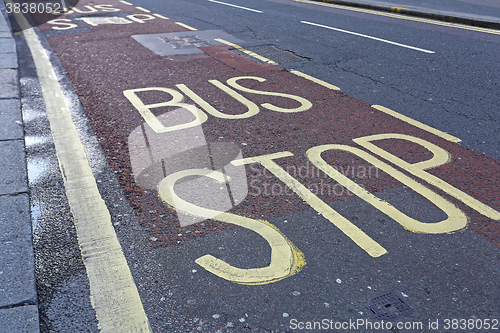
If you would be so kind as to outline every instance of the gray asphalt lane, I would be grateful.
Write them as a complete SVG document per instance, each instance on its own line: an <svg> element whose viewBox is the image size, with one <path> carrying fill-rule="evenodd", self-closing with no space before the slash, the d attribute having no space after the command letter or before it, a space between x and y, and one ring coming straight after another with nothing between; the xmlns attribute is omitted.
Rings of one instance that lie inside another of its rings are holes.
<svg viewBox="0 0 500 333"><path fill-rule="evenodd" d="M394 332L390 329L370 330L366 323L378 321L366 305L371 297L391 290L412 308L413 314L395 321L414 325L423 324L423 328L402 329L398 332L428 332L428 321L443 321L448 318L492 318L498 315L497 305L500 296L495 289L499 276L497 268L500 258L496 247L468 230L450 235L419 235L406 230L359 198L331 204L335 210L352 220L377 241L388 249L389 253L379 258L372 258L316 212L309 210L271 220L304 254L308 265L298 274L276 283L259 286L243 286L219 279L193 263L196 258L209 253L238 267L259 267L266 264L270 254L268 246L253 233L241 228L215 234L174 247L157 249L158 264L165 270L159 281L172 286L166 302L173 302L189 323L205 330L207 325L217 328L234 327L234 332L243 332L246 326L251 332L279 330L298 332L299 323L330 321L336 322L363 321L364 324L348 332ZM409 215L424 221L438 221L443 218L443 213L408 190L398 189L377 194L392 203ZM172 330L157 319L158 331ZM312 332L321 330L305 330Z"/></svg>
<svg viewBox="0 0 500 333"><path fill-rule="evenodd" d="M217 329L239 332L246 328L251 331L272 330L295 331L297 327L291 324L326 319L345 321L351 319L375 319L365 305L370 297L384 291L393 290L413 308L414 315L400 320L429 324L429 320L443 321L450 318L497 316L496 304L499 296L496 292L498 249L483 239L466 231L450 235L431 236L412 234L357 200L335 203L336 210L357 221L372 236L389 249L389 254L378 259L370 258L312 210L271 220L305 253L307 265L300 274L270 285L258 286L241 286L216 278L193 263L195 259L207 253L226 260L239 267L258 267L265 264L270 250L250 232L241 229L223 232L175 246L157 249L156 257L164 272L159 281L168 281L170 288L163 300L181 311L185 326L209 331ZM201 30L220 29L240 38L244 47L271 44L308 60L283 65L307 73L341 87L342 91L372 104L381 104L463 139L464 144L499 160L498 115L498 97L495 93L499 70L495 57L500 49L498 36L421 23L285 1L229 1L233 4L263 11L262 14L206 1L165 2L139 1L141 6L154 10ZM440 214L402 189L380 194L400 203L400 208L411 203L408 214L416 216L424 211L424 218L430 221L439 219ZM431 50L436 53L428 54L343 33L304 25L299 21L309 21ZM161 316L155 315L154 326L167 327ZM428 325L422 329L399 330L409 332L428 331ZM371 332L368 328L360 327L359 332ZM159 306L154 310L163 313Z"/></svg>
<svg viewBox="0 0 500 333"><path fill-rule="evenodd" d="M252 12L203 0L193 0L178 2L159 2L142 0L140 4L203 30L212 29L223 30L245 41L244 46L272 44L306 58L308 61L286 65L303 71L340 87L343 92L373 104L383 105L436 128L454 135L463 140L463 144L498 160L500 159L500 137L496 134L500 130L498 105L500 101L497 92L500 79L500 63L495 59L500 50L500 39L498 35L355 12L321 6L317 4L304 4L286 0L254 1L250 4L245 1L231 1L232 4L263 10L262 14ZM311 22L429 50L436 53L428 54L341 32L304 24L300 21Z"/></svg>

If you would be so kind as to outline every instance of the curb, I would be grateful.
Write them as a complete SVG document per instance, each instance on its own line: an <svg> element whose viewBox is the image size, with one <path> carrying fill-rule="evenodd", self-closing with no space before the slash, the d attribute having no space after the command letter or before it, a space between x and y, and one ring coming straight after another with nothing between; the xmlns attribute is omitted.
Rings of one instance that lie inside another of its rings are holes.
<svg viewBox="0 0 500 333"><path fill-rule="evenodd" d="M476 18L458 15L460 13L433 11L429 9L413 7L414 8L399 6L399 7L354 1L340 0L311 0L313 1L329 3L348 6L389 12L425 18L433 19L447 22L456 23L480 27L500 30L500 19L497 21L491 20L485 17L480 17Z"/></svg>
<svg viewBox="0 0 500 333"><path fill-rule="evenodd" d="M31 216L23 122L22 115L17 49L3 1L0 0L0 76L2 80L0 84L0 166L0 229L0 331L12 333L40 333L38 305L36 286Z"/></svg>

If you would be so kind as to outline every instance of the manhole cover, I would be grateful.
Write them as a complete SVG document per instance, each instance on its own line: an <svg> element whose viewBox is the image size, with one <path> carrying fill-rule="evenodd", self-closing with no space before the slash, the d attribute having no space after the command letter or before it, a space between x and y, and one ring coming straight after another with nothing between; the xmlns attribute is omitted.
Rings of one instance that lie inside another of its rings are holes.
<svg viewBox="0 0 500 333"><path fill-rule="evenodd" d="M393 320L397 319L401 317L410 315L414 311L405 303L393 292L387 292L372 297L366 305L374 314L378 319L385 320Z"/></svg>
<svg viewBox="0 0 500 333"><path fill-rule="evenodd" d="M197 35L193 35L189 36L181 36L161 37L157 37L161 40L166 43L171 45L175 49L185 49L211 46L212 44L208 41L204 39Z"/></svg>
<svg viewBox="0 0 500 333"><path fill-rule="evenodd" d="M279 48L274 45L261 45L263 46L247 47L246 50L251 51L255 53L278 63L282 63L299 62L308 60L307 58L301 57L289 51L283 50ZM245 53L238 50L232 50L236 53L240 55L248 58L249 56ZM259 62L261 62L253 57L252 60Z"/></svg>

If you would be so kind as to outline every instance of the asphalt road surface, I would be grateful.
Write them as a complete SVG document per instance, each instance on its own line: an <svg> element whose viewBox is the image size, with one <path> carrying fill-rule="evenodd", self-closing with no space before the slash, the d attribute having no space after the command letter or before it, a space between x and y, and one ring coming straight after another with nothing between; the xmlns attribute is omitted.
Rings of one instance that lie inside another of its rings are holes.
<svg viewBox="0 0 500 333"><path fill-rule="evenodd" d="M500 330L499 250L500 242L500 138L499 134L500 30L491 30L308 1L269 0L219 2L210 0L156 1L84 0L64 16L17 35L23 105L35 242L36 268L42 328L44 332L385 332L472 332Z"/></svg>

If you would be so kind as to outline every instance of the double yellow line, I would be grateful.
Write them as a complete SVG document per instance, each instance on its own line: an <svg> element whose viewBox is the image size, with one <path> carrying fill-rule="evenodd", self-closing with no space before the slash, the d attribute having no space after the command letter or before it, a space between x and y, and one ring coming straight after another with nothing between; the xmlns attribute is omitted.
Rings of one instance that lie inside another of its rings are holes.
<svg viewBox="0 0 500 333"><path fill-rule="evenodd" d="M17 21L23 30L26 42L32 54L44 99L48 118L68 200L74 219L79 245L89 281L91 303L95 311L100 331L105 333L129 332L150 332L149 323L126 260L111 221L111 217L106 205L100 194L82 143L72 118L63 92L48 56L36 33L22 14L14 14Z"/></svg>

